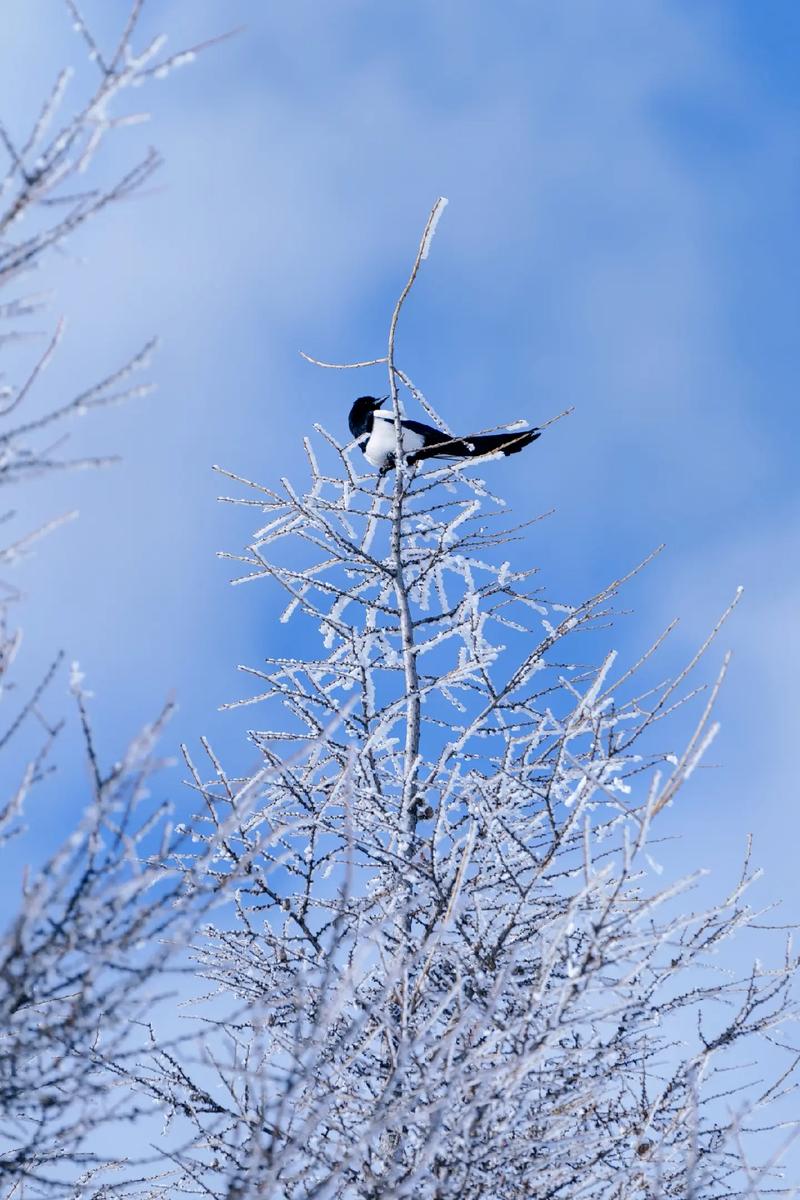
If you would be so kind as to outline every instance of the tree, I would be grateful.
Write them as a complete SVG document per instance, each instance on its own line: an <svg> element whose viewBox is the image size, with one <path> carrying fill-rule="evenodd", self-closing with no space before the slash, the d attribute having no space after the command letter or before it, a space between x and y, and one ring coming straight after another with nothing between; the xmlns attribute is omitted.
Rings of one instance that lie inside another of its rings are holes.
<svg viewBox="0 0 800 1200"><path fill-rule="evenodd" d="M175 1140L172 1194L306 1198L382 1197L696 1199L773 1194L781 1143L780 1099L790 1090L798 1055L780 1032L797 1014L789 991L798 966L790 947L740 978L717 967L725 942L757 921L745 897L754 875L748 863L723 901L698 913L685 906L696 875L660 884L647 854L654 823L688 780L716 731L711 713L727 662L711 686L690 681L731 609L678 677L653 685L639 682L669 628L632 665L619 669L613 651L591 661L626 575L575 607L549 602L532 569L515 567L504 556L532 522L514 525L470 463L398 468L391 478L362 473L359 451L319 427L306 445L311 482L301 491L284 478L276 488L228 476L251 492L232 500L265 515L244 555L241 582L269 581L288 598L283 618L319 632L320 652L308 658L270 656L252 675L264 718L250 736L263 762L256 774L230 778L209 746L210 783L186 754L193 787L202 802L193 830L224 904L194 944L198 975L215 985L194 1061L158 1053L135 1082L169 1108ZM410 276L392 313L386 355L360 364L317 364L334 370L386 364L396 423L402 413L400 388L447 428L394 358L397 324L446 202L438 201L429 217ZM763 1046L786 1053L772 1079L754 1083L741 1069L740 1048L757 1059ZM669 745L677 709L700 707L683 750ZM185 854L178 860L196 886L197 863ZM755 1128L774 1133L763 1147Z"/></svg>
<svg viewBox="0 0 800 1200"><path fill-rule="evenodd" d="M640 683L668 631L624 670L600 646L625 576L574 607L551 602L532 571L505 560L533 522L512 523L472 465L406 467L377 480L353 451L323 429L306 443L311 481L306 490L250 484L242 502L267 515L242 558L248 581L267 580L287 593L285 619L319 631L321 647L310 659L271 656L253 675L265 718L251 736L261 760L256 772L228 772L205 741L211 781L185 754L200 813L173 831L167 810L145 800L165 711L109 769L96 748L79 670L70 675L92 786L73 836L28 878L0 947L0 1190L5 1197L100 1196L328 1197L685 1198L774 1195L782 1142L781 1103L792 1091L797 1054L782 1029L797 1013L789 992L797 969L791 950L740 978L717 970L726 942L759 921L748 905L749 859L731 892L708 911L686 909L690 877L661 885L647 855L654 823L690 776L713 736L712 709L725 667L709 689L690 681L722 624L674 680ZM22 145L0 127L8 165L2 188L0 283L9 290L94 215L138 190L159 164L153 152L105 188L90 175L104 139L136 114L109 115L118 95L192 58L194 50L163 58L161 40L134 50L143 0L133 0L116 46L105 52L72 0L65 3L99 76L95 91L64 117L69 73L62 73ZM130 396L149 346L111 376L44 416L24 413L62 332L59 325L48 348L2 396L0 482L10 487L72 464L48 435L75 413ZM22 830L23 807L48 771L62 728L43 708L61 669L59 656L31 695L13 707L0 736L6 781L14 774L25 731L41 729L40 744L1 799L0 842L8 854ZM447 428L395 359L396 328L444 206L437 202L390 322L387 354L367 365L386 363L396 422L404 392ZM190 968L200 995L196 1028L175 1034L176 976ZM7 588L0 662L6 706L19 638L11 623L19 599ZM787 1059L762 1083L736 1073L738 1048L757 1055L762 1044ZM14 292L0 310L6 346L34 301ZM130 1141L155 1110L166 1126L150 1150ZM700 708L682 752L665 749L691 704ZM10 564L51 526L12 538L1 557ZM193 963L175 950L190 941Z"/></svg>
<svg viewBox="0 0 800 1200"><path fill-rule="evenodd" d="M115 1123L137 1121L141 1101L112 1084L144 1038L138 1024L153 1002L153 990L169 987L166 969L171 948L162 941L166 927L177 937L200 897L189 900L165 874L163 861L174 841L165 808L146 804L148 780L158 765L154 744L169 713L169 705L108 769L94 744L80 672L73 667L71 679L91 780L84 813L71 836L39 868L26 873L18 910L4 920L0 958L0 1195L92 1194L97 1170L114 1158L99 1135ZM162 37L136 50L143 0L131 2L117 42L106 54L72 0L65 5L96 71L96 86L69 109L73 72L64 68L22 142L0 124L0 142L6 161L0 189L0 287L2 291L0 349L7 351L25 336L22 321L41 304L24 290L30 274L45 263L48 253L109 207L136 194L160 165L153 149L116 179L103 183L102 148L118 129L142 118L114 107L128 89L166 75L201 48L165 56ZM102 405L125 401L147 389L133 378L148 364L152 342L108 377L47 412L35 406L37 383L54 358L63 330L60 320L48 345L17 384L4 385L0 399L0 486L15 490L33 479L69 468L102 465L103 460L76 460L65 456L62 429L72 417ZM3 685L4 724L0 730L3 782L0 794L0 844L10 865L22 831L23 804L50 771L55 745L64 735L63 721L46 715L45 704L63 670L61 653L28 697L16 701L12 671L22 640L14 617L21 597L4 582L0 612L0 681ZM7 567L69 515L11 537L0 553L0 562ZM28 758L22 756L39 729L39 745Z"/></svg>

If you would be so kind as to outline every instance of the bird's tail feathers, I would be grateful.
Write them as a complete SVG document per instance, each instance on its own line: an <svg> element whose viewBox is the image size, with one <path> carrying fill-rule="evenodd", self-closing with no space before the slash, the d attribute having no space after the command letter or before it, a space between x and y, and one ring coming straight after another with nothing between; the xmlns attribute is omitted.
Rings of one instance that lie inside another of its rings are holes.
<svg viewBox="0 0 800 1200"><path fill-rule="evenodd" d="M535 440L542 434L537 428L518 432L508 432L493 434L485 434L447 439L424 447L408 456L408 461L412 463L435 457L459 458L466 457L478 457L501 451L506 456L517 453Z"/></svg>

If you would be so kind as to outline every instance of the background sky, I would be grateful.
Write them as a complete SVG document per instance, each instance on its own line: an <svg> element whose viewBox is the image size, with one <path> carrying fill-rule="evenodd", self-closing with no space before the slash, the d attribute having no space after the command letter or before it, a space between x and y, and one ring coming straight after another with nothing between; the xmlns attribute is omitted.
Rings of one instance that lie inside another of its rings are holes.
<svg viewBox="0 0 800 1200"><path fill-rule="evenodd" d="M756 835L756 861L768 870L757 897L784 899L786 918L798 915L797 679L800 673L798 538L798 140L800 8L793 0L599 0L483 2L405 0L269 3L242 0L150 4L144 31L167 30L173 50L242 23L244 31L165 81L126 99L153 112L150 125L121 131L104 161L111 172L152 141L167 163L148 193L107 213L45 266L35 286L54 289L44 328L66 313L68 336L41 388L41 402L62 400L110 370L155 332L162 337L151 397L80 423L74 453L122 452L124 462L110 471L47 479L20 504L22 527L78 504L82 519L54 535L13 577L26 590L24 678L33 680L59 646L86 671L101 750L111 759L171 691L181 705L166 748L207 735L233 769L253 765L242 737L257 710L219 714L217 706L250 691L236 664L256 664L288 635L274 624L280 601L265 585L231 590L216 550L240 551L251 529L247 512L218 504L213 462L271 485L282 474L305 480L301 438L317 420L343 435L352 396L384 387L382 371L347 374L315 370L297 351L339 361L382 355L389 318L435 196L451 199L398 335L398 360L453 426L462 431L520 417L539 422L570 404L577 409L526 453L485 473L522 519L555 507L516 554L539 567L550 597L577 603L664 541L667 551L627 593L632 615L608 635L629 662L674 615L682 622L663 658L665 672L689 657L741 583L746 591L709 668L731 647L735 657L719 710L724 727L705 769L664 819L663 832L680 836L679 863L712 868L718 889L734 876L748 830ZM4 0L0 46L0 114L21 134L60 65L77 63L76 97L91 77L69 19L54 0ZM33 834L43 842L73 821L86 797L84 765L66 755ZM95 2L84 7L110 37L122 7ZM161 785L181 803L177 773Z"/></svg>

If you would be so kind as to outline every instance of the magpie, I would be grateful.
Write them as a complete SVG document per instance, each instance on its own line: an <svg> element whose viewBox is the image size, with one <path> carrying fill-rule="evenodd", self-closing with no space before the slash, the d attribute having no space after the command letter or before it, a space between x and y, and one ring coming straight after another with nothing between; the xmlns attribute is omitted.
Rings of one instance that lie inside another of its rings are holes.
<svg viewBox="0 0 800 1200"><path fill-rule="evenodd" d="M540 436L541 431L535 428L522 431L459 437L451 437L439 429L414 420L402 419L402 449L410 466L427 458L474 458L501 450L506 456L520 451ZM370 464L384 471L393 467L396 445L396 437L393 413L379 411L381 406L389 397L362 396L356 399L351 408L348 420L350 431Z"/></svg>

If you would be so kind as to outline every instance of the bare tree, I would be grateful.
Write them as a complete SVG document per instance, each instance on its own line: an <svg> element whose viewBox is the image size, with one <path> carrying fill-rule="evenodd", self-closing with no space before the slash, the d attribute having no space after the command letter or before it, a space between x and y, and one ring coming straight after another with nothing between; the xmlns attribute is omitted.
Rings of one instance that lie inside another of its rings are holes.
<svg viewBox="0 0 800 1200"><path fill-rule="evenodd" d="M742 975L726 969L725 946L738 934L768 923L749 906L750 860L722 902L694 912L687 896L698 874L664 883L651 860L654 822L694 771L716 730L711 714L726 664L710 684L694 681L723 621L678 676L652 685L647 672L669 629L627 667L599 647L630 571L576 606L553 602L531 569L509 561L535 518L515 525L472 464L408 466L398 451L404 394L447 429L395 358L395 332L444 205L433 207L409 278L391 316L386 354L365 364L319 364L340 369L386 364L395 419L397 469L392 476L364 475L358 453L323 428L307 444L310 484L269 487L233 477L260 518L238 582L266 580L286 593L284 620L321 639L317 653L248 667L263 718L251 737L258 769L230 774L205 741L206 770L186 758L199 813L173 833L164 809L143 803L164 713L109 770L94 745L79 671L71 674L92 787L76 833L29 879L0 946L0 1187L4 1196L268 1197L309 1200L392 1197L612 1200L787 1195L778 1161L792 1131L780 1118L799 1056L786 1027L798 1015L790 991L798 966L789 944ZM158 165L152 152L108 188L91 185L90 167L107 134L134 114L110 115L118 94L191 58L133 46L143 2L134 0L116 47L101 48L72 0L68 12L98 72L97 89L65 119L66 74L61 76L23 145L0 133L9 163L2 193L0 284L14 289L45 253L106 206L136 191ZM126 395L148 352L43 418L24 409L57 345L58 329L48 349L3 396L0 481L9 485L71 464L49 433L74 413ZM10 714L0 738L5 761L24 726L41 727L41 746L2 803L0 845L19 837L24 797L44 776L60 726L43 709L58 664ZM189 940L200 996L196 1027L174 1034L174 971ZM165 1127L149 1148L129 1145L156 1103ZM33 301L13 294L0 313L12 337ZM0 677L7 683L20 638L4 625ZM680 743L677 715L695 706L694 730ZM5 563L23 553L37 529L6 548ZM759 1074L746 1068L764 1046L770 1054Z"/></svg>
<svg viewBox="0 0 800 1200"><path fill-rule="evenodd" d="M668 883L658 877L649 848L654 822L692 774L716 731L711 713L727 660L711 684L694 681L727 614L682 672L656 685L641 682L670 629L622 669L613 651L596 655L628 573L577 606L551 602L530 567L514 567L507 557L532 522L514 525L470 463L419 469L398 461L393 478L362 474L360 453L319 426L306 445L311 483L272 487L229 476L251 493L232 500L262 514L236 583L268 582L282 589L303 645L319 631L318 655L268 658L263 666L243 668L255 682L261 722L250 736L264 763L256 775L230 779L209 747L211 782L186 756L201 805L194 830L228 904L195 945L197 971L215 987L201 1042L189 1057L157 1056L137 1081L170 1108L176 1173L165 1191L219 1197L331 1198L380 1197L651 1200L794 1194L780 1183L778 1164L787 1137L780 1113L799 1057L785 1028L798 1015L789 991L798 966L790 944L777 946L773 964L738 974L725 969L725 943L763 919L749 906L750 862L718 905L693 912L687 896L700 871ZM395 359L396 327L444 203L432 211L412 271L391 318L387 354L360 364L318 364L338 370L386 363L396 423L403 390L446 429ZM764 1049L784 1056L772 1075L744 1069ZM677 710L698 709L684 747L674 744Z"/></svg>
<svg viewBox="0 0 800 1200"><path fill-rule="evenodd" d="M115 1085L120 1067L148 1035L137 1029L157 993L167 988L165 930L177 937L192 904L165 875L164 860L176 845L163 807L146 802L148 780L158 765L153 748L170 706L107 768L94 744L79 671L73 667L71 686L88 765L86 810L70 838L40 866L25 873L18 910L4 917L0 956L0 1195L94 1194L98 1168L114 1157L99 1130L137 1120L142 1103ZM108 182L102 151L108 138L145 115L121 109L123 94L191 59L195 51L166 55L162 37L137 50L143 1L135 0L122 15L119 40L107 51L101 48L73 0L66 0L66 13L89 56L96 77L87 95L71 97L76 83L69 68L62 70L22 141L0 123L0 152L5 158L0 179L0 353L19 343L11 371L24 359L27 317L42 306L39 297L29 292L30 276L46 262L47 254L108 207L135 195L160 164L154 149ZM35 357L18 382L4 382L0 396L0 482L17 505L17 489L32 479L68 468L102 464L106 460L70 458L64 449L68 420L95 407L125 400L147 389L133 377L147 364L151 343L108 377L44 412L36 397L37 384L56 352L64 327L60 320L43 353ZM8 870L23 855L23 803L52 767L54 745L64 729L62 719L48 716L54 681L62 680L61 653L29 695L18 698L12 671L21 645L18 592L7 579L0 594L0 684L2 688L0 840ZM10 537L0 552L6 570L42 536L73 513ZM1 519L11 527L13 507Z"/></svg>

